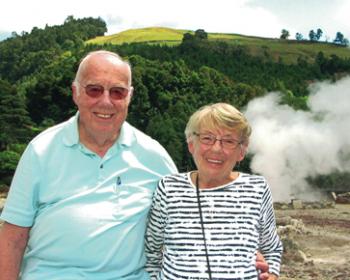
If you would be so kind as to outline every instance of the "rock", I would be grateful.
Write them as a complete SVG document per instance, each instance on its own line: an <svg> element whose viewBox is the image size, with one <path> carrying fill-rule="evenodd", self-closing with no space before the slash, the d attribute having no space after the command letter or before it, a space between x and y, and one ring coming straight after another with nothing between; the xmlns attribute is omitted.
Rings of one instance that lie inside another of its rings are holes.
<svg viewBox="0 0 350 280"><path fill-rule="evenodd" d="M350 192L345 193L339 194L338 193L336 200L337 203L341 203L346 204L350 203Z"/></svg>
<svg viewBox="0 0 350 280"><path fill-rule="evenodd" d="M288 210L289 208L289 206L285 204L281 206L281 210Z"/></svg>
<svg viewBox="0 0 350 280"><path fill-rule="evenodd" d="M308 261L306 254L302 251L301 250L297 250L295 254L295 258L294 260L298 262L300 262L307 263Z"/></svg>
<svg viewBox="0 0 350 280"><path fill-rule="evenodd" d="M293 199L292 201L292 205L293 209L302 209L303 207L303 202L301 200L297 199Z"/></svg>
<svg viewBox="0 0 350 280"><path fill-rule="evenodd" d="M292 218L289 216L286 216L282 217L277 217L276 220L276 224L279 226L283 226L290 225L291 223Z"/></svg>

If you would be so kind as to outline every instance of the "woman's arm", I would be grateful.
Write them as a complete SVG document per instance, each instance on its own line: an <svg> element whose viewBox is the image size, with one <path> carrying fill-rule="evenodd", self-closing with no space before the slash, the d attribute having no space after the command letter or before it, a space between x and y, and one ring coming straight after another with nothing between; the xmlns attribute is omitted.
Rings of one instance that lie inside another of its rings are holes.
<svg viewBox="0 0 350 280"><path fill-rule="evenodd" d="M283 249L282 243L277 233L276 223L271 192L269 187L266 183L265 190L262 200L261 216L260 221L260 233L259 250L263 255L269 266L270 277L279 276L282 255ZM268 278L268 280L273 280L278 278Z"/></svg>
<svg viewBox="0 0 350 280"><path fill-rule="evenodd" d="M146 270L150 275L151 279L155 279L161 269L161 265L163 256L164 234L165 227L167 218L167 214L166 209L167 209L166 200L165 188L163 179L159 183L154 195L153 198L151 209L149 214L147 227L145 237Z"/></svg>

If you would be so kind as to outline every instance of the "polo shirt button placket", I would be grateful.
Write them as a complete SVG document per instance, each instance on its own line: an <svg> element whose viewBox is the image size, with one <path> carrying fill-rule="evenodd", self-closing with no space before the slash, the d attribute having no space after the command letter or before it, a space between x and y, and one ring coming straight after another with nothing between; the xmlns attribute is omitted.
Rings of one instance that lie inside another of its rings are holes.
<svg viewBox="0 0 350 280"><path fill-rule="evenodd" d="M100 158L100 162L98 164L98 180L99 182L103 181L106 175L105 172L105 160L101 159Z"/></svg>

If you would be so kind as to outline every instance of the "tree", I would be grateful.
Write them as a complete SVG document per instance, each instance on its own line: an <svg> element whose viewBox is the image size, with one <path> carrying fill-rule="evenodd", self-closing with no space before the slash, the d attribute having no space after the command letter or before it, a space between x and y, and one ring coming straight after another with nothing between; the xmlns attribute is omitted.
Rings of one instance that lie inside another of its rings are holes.
<svg viewBox="0 0 350 280"><path fill-rule="evenodd" d="M208 39L208 35L205 31L204 29L199 29L195 31L195 38L199 39L204 40Z"/></svg>
<svg viewBox="0 0 350 280"><path fill-rule="evenodd" d="M349 40L346 38L344 36L341 32L337 32L336 34L336 38L332 41L336 44L347 46L349 45Z"/></svg>
<svg viewBox="0 0 350 280"><path fill-rule="evenodd" d="M182 133L180 137L175 130L175 126L178 121L177 118L173 118L166 113L162 114L158 113L153 117L150 120L146 129L146 133L152 137L159 140L160 142L166 149L178 167L180 168L184 152L183 148L183 143L184 141Z"/></svg>
<svg viewBox="0 0 350 280"><path fill-rule="evenodd" d="M310 30L309 35L310 42L311 41L316 41L316 32L315 34L314 30Z"/></svg>
<svg viewBox="0 0 350 280"><path fill-rule="evenodd" d="M18 143L22 143L27 141L31 138L30 129L30 125L32 124L27 112L24 98L20 96L17 92L15 87L11 86L7 81L0 79L0 151L3 151L7 149L9 144Z"/></svg>
<svg viewBox="0 0 350 280"><path fill-rule="evenodd" d="M319 41L322 36L323 32L320 28L318 28L316 34L316 40Z"/></svg>
<svg viewBox="0 0 350 280"><path fill-rule="evenodd" d="M295 39L299 41L303 40L303 35L300 33L296 33L295 38L297 38Z"/></svg>
<svg viewBox="0 0 350 280"><path fill-rule="evenodd" d="M188 43L195 44L203 40L207 40L208 38L208 34L203 30L205 29L199 29L195 31L194 35L193 35L190 33L185 33L182 40L182 43Z"/></svg>
<svg viewBox="0 0 350 280"><path fill-rule="evenodd" d="M194 35L193 35L190 33L185 33L183 36L182 42L191 41L194 39Z"/></svg>
<svg viewBox="0 0 350 280"><path fill-rule="evenodd" d="M282 29L280 37L280 39L288 39L288 38L290 35L289 31L285 29Z"/></svg>
<svg viewBox="0 0 350 280"><path fill-rule="evenodd" d="M344 40L344 36L341 32L337 32L336 35L336 36L333 42L337 44L341 44L343 41Z"/></svg>
<svg viewBox="0 0 350 280"><path fill-rule="evenodd" d="M12 150L6 150L0 152L0 167L1 165L0 172L0 185L4 184L8 186L10 185L12 178L21 155L21 153L18 153Z"/></svg>

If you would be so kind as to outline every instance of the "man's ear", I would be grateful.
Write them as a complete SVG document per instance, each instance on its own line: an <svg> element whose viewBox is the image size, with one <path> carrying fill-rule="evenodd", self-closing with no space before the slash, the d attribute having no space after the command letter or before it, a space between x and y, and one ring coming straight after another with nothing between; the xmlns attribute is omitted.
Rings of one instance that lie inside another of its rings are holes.
<svg viewBox="0 0 350 280"><path fill-rule="evenodd" d="M127 105L129 105L133 96L134 88L132 87L130 87L128 95L125 100L127 103Z"/></svg>
<svg viewBox="0 0 350 280"><path fill-rule="evenodd" d="M130 94L129 92L130 98L129 96L130 100L133 96L134 89L131 85L130 90Z"/></svg>
<svg viewBox="0 0 350 280"><path fill-rule="evenodd" d="M73 81L71 88L72 90L72 98L75 104L77 105L78 94L78 90L77 87Z"/></svg>

